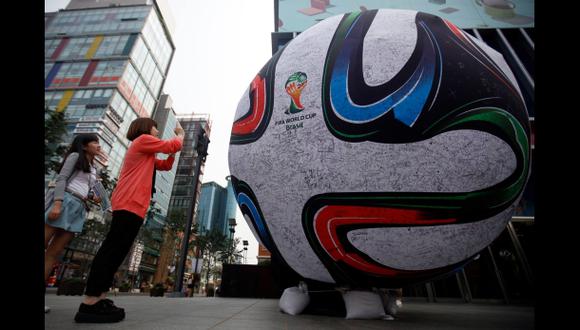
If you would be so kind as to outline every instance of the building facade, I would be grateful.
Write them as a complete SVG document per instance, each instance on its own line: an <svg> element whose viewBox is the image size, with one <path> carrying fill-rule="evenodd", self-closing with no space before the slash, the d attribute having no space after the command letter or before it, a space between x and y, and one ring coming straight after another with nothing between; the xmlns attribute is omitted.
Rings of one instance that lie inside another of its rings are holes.
<svg viewBox="0 0 580 330"><path fill-rule="evenodd" d="M207 232L215 230L229 238L233 238L235 230L235 223L237 208L237 204L233 191L233 187L228 179L228 186L225 188L214 182L204 183L202 185L199 207L196 216L196 222L198 226L199 232Z"/></svg>
<svg viewBox="0 0 580 330"><path fill-rule="evenodd" d="M171 63L175 49L168 23L170 15L161 2L149 0L120 0L114 1L72 0L65 9L55 13L47 13L45 17L45 102L48 107L57 111L66 111L68 137L71 141L74 134L89 132L99 134L102 149L109 158L101 160L101 165L109 168L112 177L117 177L129 142L125 137L129 124L138 117L150 117L157 103Z"/></svg>
<svg viewBox="0 0 580 330"><path fill-rule="evenodd" d="M200 201L198 209L196 213L196 222L200 233L216 230L223 234L227 234L223 231L226 226L225 211L225 205L226 189L214 182L210 182L208 183L203 183L201 189Z"/></svg>
<svg viewBox="0 0 580 330"><path fill-rule="evenodd" d="M230 176L226 177L227 183L226 190L226 200L225 213L226 211L225 217L228 221L229 231L228 237L232 239L234 238L235 229L236 223L235 221L238 210L238 205L233 187Z"/></svg>

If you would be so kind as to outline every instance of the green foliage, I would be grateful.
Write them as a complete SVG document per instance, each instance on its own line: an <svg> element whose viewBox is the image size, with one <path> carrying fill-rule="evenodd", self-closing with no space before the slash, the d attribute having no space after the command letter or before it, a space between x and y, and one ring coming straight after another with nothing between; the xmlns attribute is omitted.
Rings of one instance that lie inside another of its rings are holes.
<svg viewBox="0 0 580 330"><path fill-rule="evenodd" d="M206 254L213 256L216 256L218 252L223 251L226 247L227 237L220 232L216 230L212 230L209 232L205 232L198 236L193 245L195 246Z"/></svg>
<svg viewBox="0 0 580 330"><path fill-rule="evenodd" d="M232 238L227 238L225 242L219 258L222 263L234 263L238 258L242 257L243 250L237 250L237 246L240 242L240 238L230 239Z"/></svg>
<svg viewBox="0 0 580 330"><path fill-rule="evenodd" d="M88 217L84 224L83 229L80 235L74 238L77 239L85 239L91 242L102 242L105 238L109 228L110 224L107 220L105 223L96 220L95 217Z"/></svg>
<svg viewBox="0 0 580 330"><path fill-rule="evenodd" d="M155 201L151 200L149 209L145 217L147 221L145 225L141 227L137 237L137 241L141 241L146 245L144 246L149 246L154 245L154 241L156 236L161 236L162 228L155 228L152 222L154 218L161 213L161 209L155 206Z"/></svg>
<svg viewBox="0 0 580 330"><path fill-rule="evenodd" d="M126 281L124 282L120 285L119 290L121 292L129 292L129 291L131 288L131 284L128 282Z"/></svg>
<svg viewBox="0 0 580 330"><path fill-rule="evenodd" d="M65 110L58 112L46 106L45 109L45 155L45 176L56 171L60 165L62 156L64 155L68 146L63 144L63 138L67 135L66 125Z"/></svg>
<svg viewBox="0 0 580 330"><path fill-rule="evenodd" d="M111 178L111 174L108 168L102 168L100 171L99 176L101 180L101 183L105 189L109 193L109 197L112 193L112 192L116 186L117 182L118 182L117 178Z"/></svg>
<svg viewBox="0 0 580 330"><path fill-rule="evenodd" d="M193 245L201 251L201 255L203 259L202 269L202 273L205 273L206 281L206 285L208 284L210 275L214 278L218 277L222 271L216 272L215 265L222 252L226 250L231 243L227 236L216 230L212 230L208 232L204 232L196 238Z"/></svg>
<svg viewBox="0 0 580 330"><path fill-rule="evenodd" d="M166 218L165 229L169 231L174 235L185 230L186 222L187 222L186 215L186 209L175 209L170 212Z"/></svg>

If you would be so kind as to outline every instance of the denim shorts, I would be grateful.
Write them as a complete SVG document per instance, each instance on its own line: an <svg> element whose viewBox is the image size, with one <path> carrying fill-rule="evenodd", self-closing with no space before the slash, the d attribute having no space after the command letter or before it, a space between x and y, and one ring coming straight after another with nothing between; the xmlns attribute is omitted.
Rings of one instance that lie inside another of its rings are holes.
<svg viewBox="0 0 580 330"><path fill-rule="evenodd" d="M78 233L82 232L83 227L86 219L86 211L83 202L68 192L65 192L62 204L60 217L52 221L48 219L48 214L52 208L52 204L45 212L45 223L50 226L62 229L71 232Z"/></svg>

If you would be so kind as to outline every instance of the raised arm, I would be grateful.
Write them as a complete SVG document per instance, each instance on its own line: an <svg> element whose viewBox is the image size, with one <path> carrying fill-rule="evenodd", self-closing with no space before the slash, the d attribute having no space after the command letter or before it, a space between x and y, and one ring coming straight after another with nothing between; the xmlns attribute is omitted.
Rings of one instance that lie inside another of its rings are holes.
<svg viewBox="0 0 580 330"><path fill-rule="evenodd" d="M162 140L158 138L148 134L144 134L134 141L139 143L136 145L137 151L145 153L159 153L172 154L177 152L181 150L183 142L183 137L179 136L168 140Z"/></svg>
<svg viewBox="0 0 580 330"><path fill-rule="evenodd" d="M181 150L183 142L184 136L184 131L178 122L174 130L176 137L168 140L161 140L152 135L144 134L138 137L139 142L137 146L137 150L141 152L148 153L157 153L159 152L167 154L173 154Z"/></svg>
<svg viewBox="0 0 580 330"><path fill-rule="evenodd" d="M175 159L175 155L174 154L170 154L168 158L164 160L158 159L156 157L155 162L155 167L157 170L166 171L172 170L171 169Z"/></svg>

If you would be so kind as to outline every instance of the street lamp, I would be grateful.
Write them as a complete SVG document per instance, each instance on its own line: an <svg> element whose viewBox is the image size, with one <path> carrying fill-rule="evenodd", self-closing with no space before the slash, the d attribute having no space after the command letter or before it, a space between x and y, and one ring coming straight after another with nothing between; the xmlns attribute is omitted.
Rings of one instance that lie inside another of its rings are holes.
<svg viewBox="0 0 580 330"><path fill-rule="evenodd" d="M244 249L243 263L246 264L247 260L247 253L248 247L247 247L249 243L248 242L247 240L243 240L243 247L244 245L243 251Z"/></svg>
<svg viewBox="0 0 580 330"><path fill-rule="evenodd" d="M230 238L232 238L233 239L235 231L235 227L237 224L235 218L232 218L228 219L229 226Z"/></svg>
<svg viewBox="0 0 580 330"><path fill-rule="evenodd" d="M182 290L184 271L188 249L190 235L193 224L193 217L195 209L195 204L197 200L197 190L199 178L199 174L202 162L205 162L206 156L208 155L207 150L209 142L210 142L204 129L200 127L197 137L197 142L195 148L197 152L196 167L194 171L193 188L193 195L187 211L187 222L181 247L179 263L177 267L176 277L176 281L173 294L169 297L182 297Z"/></svg>

